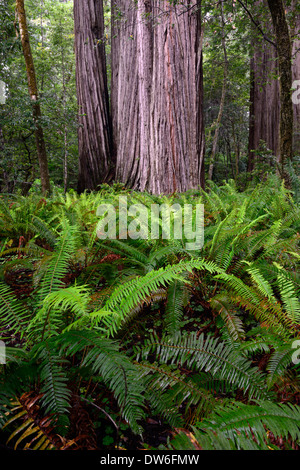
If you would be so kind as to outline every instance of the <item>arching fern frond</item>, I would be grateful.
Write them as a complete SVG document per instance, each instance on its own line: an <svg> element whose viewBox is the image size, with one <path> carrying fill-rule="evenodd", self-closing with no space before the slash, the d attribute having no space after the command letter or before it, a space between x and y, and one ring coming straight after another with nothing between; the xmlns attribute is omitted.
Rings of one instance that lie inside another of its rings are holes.
<svg viewBox="0 0 300 470"><path fill-rule="evenodd" d="M231 383L233 387L242 389L248 393L249 397L262 398L266 398L270 396L266 385L266 377L258 368L253 367L252 363L239 354L231 347L222 342L217 338L205 338L202 333L198 338L196 333L182 337L179 335L176 339L167 337L163 340L159 340L152 338L144 347L141 356L147 358L150 352L154 353L161 363L180 364L191 370L210 372L213 377Z"/></svg>
<svg viewBox="0 0 300 470"><path fill-rule="evenodd" d="M277 279L281 298L284 305L287 313L289 317L294 323L299 323L300 319L300 303L298 298L296 292L294 284L291 279L284 275L284 269L279 265L274 263L278 270L278 275Z"/></svg>
<svg viewBox="0 0 300 470"><path fill-rule="evenodd" d="M245 331L243 323L241 319L237 314L233 306L225 293L221 293L210 299L210 305L213 311L218 312L223 321L226 328L229 334L233 341L242 341L245 337Z"/></svg>
<svg viewBox="0 0 300 470"><path fill-rule="evenodd" d="M294 351L291 344L283 345L273 352L268 362L267 368L268 374L267 382L270 388L281 378L283 377L288 368L292 363L292 357Z"/></svg>
<svg viewBox="0 0 300 470"><path fill-rule="evenodd" d="M41 301L49 294L63 287L62 279L67 272L69 267L69 261L75 249L76 242L77 228L76 226L70 226L64 221L64 226L56 245L54 254L49 262L41 283L40 292L39 292Z"/></svg>
<svg viewBox="0 0 300 470"><path fill-rule="evenodd" d="M290 438L294 441L300 440L300 407L295 405L287 404L279 404L268 401L259 401L254 405L247 405L237 402L229 403L224 407L215 410L210 417L205 419L196 426L203 435L208 431L213 432L215 436L222 436L233 441L238 449L244 448L239 439L239 433L243 433L243 436L256 441L257 444L265 449L265 444L269 442L269 433L272 433L275 438L281 438L286 439ZM200 439L199 443L201 447L201 438L199 434Z"/></svg>
<svg viewBox="0 0 300 470"><path fill-rule="evenodd" d="M0 328L12 331L15 333L20 333L21 337L25 334L25 330L28 324L30 317L30 311L22 301L17 298L11 288L3 282L0 282Z"/></svg>
<svg viewBox="0 0 300 470"><path fill-rule="evenodd" d="M180 322L182 318L183 314L183 309L186 304L187 298L187 288L184 282L179 280L175 280L175 281L171 283L167 290L167 299L165 309L165 314L164 319L166 331L170 336L176 335L180 329Z"/></svg>
<svg viewBox="0 0 300 470"><path fill-rule="evenodd" d="M187 272L192 272L193 269L206 270L212 273L215 271L222 272L213 262L207 262L201 259L194 259L187 261L181 261L173 265L169 265L149 272L144 276L138 276L118 286L112 293L110 297L99 312L95 315L94 320L102 321L107 329L107 335L113 335L120 328L126 316L154 292L158 291L158 288L165 287L175 280L184 281L183 274Z"/></svg>
<svg viewBox="0 0 300 470"><path fill-rule="evenodd" d="M182 414L185 416L185 421L198 419L200 415L210 412L213 408L215 403L215 399L212 393L207 389L199 387L199 383L193 378L186 377L179 369L175 369L170 367L165 364L152 363L145 361L138 364L142 374L145 384L146 398L155 414L165 417L169 424L176 427L182 426L184 422ZM184 407L185 412L181 413L178 411Z"/></svg>
<svg viewBox="0 0 300 470"><path fill-rule="evenodd" d="M40 362L39 367L39 375L41 383L41 391L42 395L41 402L45 410L45 414L51 413L56 420L56 426L60 428L60 432L66 428L68 424L68 414L70 406L70 401L71 393L68 387L68 381L65 374L63 366L65 361L57 354L56 350L52 347L50 342L45 341L32 349L32 355L36 361Z"/></svg>
<svg viewBox="0 0 300 470"><path fill-rule="evenodd" d="M141 427L139 422L144 416L144 402L143 391L144 389L138 368L133 364L126 355L120 352L118 343L112 341L101 337L95 331L87 330L83 330L79 331L71 330L60 335L55 341L56 345L60 348L60 354L65 357L72 356L79 353L84 354L82 358L82 367L91 367L93 373L100 374L105 384L113 393L119 405L121 413L125 419L129 422L134 432L141 433Z"/></svg>

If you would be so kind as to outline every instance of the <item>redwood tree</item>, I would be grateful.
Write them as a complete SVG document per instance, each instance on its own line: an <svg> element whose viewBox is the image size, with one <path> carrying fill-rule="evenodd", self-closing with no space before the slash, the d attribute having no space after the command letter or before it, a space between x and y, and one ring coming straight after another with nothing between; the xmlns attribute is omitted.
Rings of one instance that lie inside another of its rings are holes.
<svg viewBox="0 0 300 470"><path fill-rule="evenodd" d="M91 190L96 189L97 185L107 180L110 175L111 167L111 127L109 111L104 35L104 27L103 4L102 0L74 0L74 16L75 38L77 98L78 98L79 116L78 142L79 148L79 168L78 191L80 192L86 189Z"/></svg>
<svg viewBox="0 0 300 470"><path fill-rule="evenodd" d="M277 68L277 53L275 47L271 46L262 39L257 38L253 39L253 52L250 64L250 77L251 81L250 98L249 148L248 171L253 171L257 158L257 154L260 146L262 140L277 158L279 154L279 133L280 111L280 101L279 86L277 78L278 71ZM269 30L268 26L264 26Z"/></svg>
<svg viewBox="0 0 300 470"><path fill-rule="evenodd" d="M300 81L300 14L298 13L295 18L291 30L294 38L292 50L292 77L293 81ZM300 155L300 103L295 102L297 103L293 103L294 121L294 152L296 155Z"/></svg>
<svg viewBox="0 0 300 470"><path fill-rule="evenodd" d="M273 26L276 39L278 59L279 82L280 88L280 112L279 153L277 161L279 171L282 177L285 177L284 166L287 160L292 159L293 153L293 108L291 96L292 82L292 48L289 30L285 12L285 8L283 0L267 0L272 19Z"/></svg>
<svg viewBox="0 0 300 470"><path fill-rule="evenodd" d="M112 112L114 139L114 147L116 158L116 178L136 189L149 191L155 193L169 193L204 186L204 129L202 113L203 93L202 64L202 33L201 29L200 0L189 8L163 0L113 0L112 37Z"/></svg>
<svg viewBox="0 0 300 470"><path fill-rule="evenodd" d="M299 152L300 105L292 105L290 84L300 76L300 51L297 37L300 27L300 18L297 14L290 26L286 23L285 12L281 12L281 21L285 21L290 32L285 29L277 31L275 47L264 39L254 38L253 43L254 54L251 60L251 79L249 149L248 171L253 171L260 141L264 141L266 145L276 156L280 173L284 176L283 167L286 159L292 158L293 151ZM272 22L270 12L266 9L266 17L261 25L268 37L273 37L275 28ZM289 40L282 46L283 39L277 36L293 36L294 40L291 47ZM256 3L267 7L267 0ZM280 48L277 43L281 44L281 65L279 59ZM293 3L290 10L295 11ZM286 60L285 53L291 58ZM288 54L292 46L292 55ZM272 4L273 9L277 6ZM287 52L283 51L287 48Z"/></svg>

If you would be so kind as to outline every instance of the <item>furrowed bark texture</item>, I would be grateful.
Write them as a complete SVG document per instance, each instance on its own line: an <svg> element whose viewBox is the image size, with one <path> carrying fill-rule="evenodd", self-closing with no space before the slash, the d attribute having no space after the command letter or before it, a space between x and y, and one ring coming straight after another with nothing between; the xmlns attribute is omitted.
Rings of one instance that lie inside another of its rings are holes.
<svg viewBox="0 0 300 470"><path fill-rule="evenodd" d="M74 16L75 38L77 95L79 111L79 127L78 134L79 156L79 168L78 189L79 193L86 189L91 190L96 189L98 185L108 179L111 168L111 126L109 114L109 103L107 85L106 64L104 42L104 29L103 6L102 1L96 0L74 0Z"/></svg>
<svg viewBox="0 0 300 470"><path fill-rule="evenodd" d="M50 183L46 147L44 138L43 129L40 123L41 115L41 110L39 102L37 83L33 58L30 43L25 9L24 0L16 0L16 8L18 19L21 40L24 58L25 60L29 94L31 99L33 119L35 126L35 136L37 152L39 164L42 191L45 195L50 192Z"/></svg>
<svg viewBox="0 0 300 470"><path fill-rule="evenodd" d="M223 115L225 103L227 89L228 69L228 60L226 44L225 27L224 15L223 8L223 2L220 6L221 10L221 16L222 38L222 45L224 56L224 62L223 81L221 98L219 110L217 119L215 123L214 123L216 127L212 143L212 149L210 158L210 162L208 174L208 179L211 180L213 179L213 174L218 142L220 127ZM238 158L238 156L235 157Z"/></svg>
<svg viewBox="0 0 300 470"><path fill-rule="evenodd" d="M295 23L294 23L292 31L295 38L293 42L292 53L292 78L293 82L300 80L300 14L298 14L295 19ZM293 103L294 121L294 140L293 147L295 155L300 155L300 103ZM298 101L299 99L299 93L298 95Z"/></svg>
<svg viewBox="0 0 300 470"><path fill-rule="evenodd" d="M251 59L250 68L251 78L250 101L249 147L248 170L250 172L254 170L255 162L259 157L256 152L260 149L261 140L265 143L268 149L272 150L273 153L277 158L279 154L279 132L280 110L280 103L279 84L277 79L275 78L278 73L276 58L276 49L269 44L263 41L257 41L255 48L254 55Z"/></svg>
<svg viewBox="0 0 300 470"><path fill-rule="evenodd" d="M288 128L289 142L293 141L292 150L297 155L300 150L300 139L299 135L300 123L300 105L293 104L293 120L291 117L291 94L287 87L282 91L279 78L281 76L278 64L278 51L271 45L262 39L255 39L254 44L254 54L252 58L250 67L251 71L250 114L249 141L249 148L248 171L252 171L259 156L257 151L260 146L260 141L264 141L268 149L270 149L277 158L279 165L282 166L281 155L284 155L280 146L281 136L283 131L280 131L281 113L281 93L285 92L286 94L284 105L289 108L288 114L290 122L285 124ZM300 41L296 38L292 44L292 66L288 67L291 68L292 80L299 80L300 74ZM271 22L270 12L269 19L264 22L263 29L271 38L274 34L274 28ZM298 15L291 26L291 32L294 38L296 33L300 28L300 16ZM293 124L293 138L291 138L291 128ZM285 112L283 118L286 123ZM289 102L287 102L287 96L289 96ZM265 7L268 3L264 1ZM290 84L290 77L288 81Z"/></svg>
<svg viewBox="0 0 300 470"><path fill-rule="evenodd" d="M278 170L282 177L285 177L284 165L287 161L292 159L293 155L293 108L291 96L292 82L292 71L291 67L292 59L292 49L289 30L286 18L284 5L282 0L268 0L268 4L272 19L273 26L276 39L278 59L279 80L280 92L280 124L279 137L280 141L279 148L279 155L277 160Z"/></svg>
<svg viewBox="0 0 300 470"><path fill-rule="evenodd" d="M117 155L116 178L135 189L144 190L158 194L184 191L204 185L204 129L202 113L203 91L202 68L202 55L200 9L195 8L187 12L185 8L178 6L172 6L165 0L140 0L134 1L114 0L113 5L112 82L112 104L113 126L115 138L114 146Z"/></svg>

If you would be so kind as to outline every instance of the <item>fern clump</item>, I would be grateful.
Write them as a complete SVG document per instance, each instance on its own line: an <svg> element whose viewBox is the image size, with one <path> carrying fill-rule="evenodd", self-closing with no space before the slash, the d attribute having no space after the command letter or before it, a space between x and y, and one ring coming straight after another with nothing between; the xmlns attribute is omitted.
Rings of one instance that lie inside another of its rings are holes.
<svg viewBox="0 0 300 470"><path fill-rule="evenodd" d="M219 187L211 183L208 191L197 191L160 197L116 187L103 186L98 193L55 195L46 199L32 195L27 198L14 197L13 201L0 200L0 323L1 339L5 345L6 364L0 364L0 425L8 446L39 449L100 448L102 444L85 436L94 436L101 426L110 429L106 440L125 448L129 436L141 449L148 422L161 423L169 437L167 449L249 449L298 448L300 423L298 405L300 389L296 346L299 339L299 205L282 183L272 176L269 181L240 193L232 181ZM152 203L204 205L205 243L201 249L190 251L186 249L185 241L170 238L100 240L97 236L97 206L109 202L115 206L118 218L118 196L126 196L131 204L143 203L150 215ZM84 418L81 425L75 425L78 409Z"/></svg>

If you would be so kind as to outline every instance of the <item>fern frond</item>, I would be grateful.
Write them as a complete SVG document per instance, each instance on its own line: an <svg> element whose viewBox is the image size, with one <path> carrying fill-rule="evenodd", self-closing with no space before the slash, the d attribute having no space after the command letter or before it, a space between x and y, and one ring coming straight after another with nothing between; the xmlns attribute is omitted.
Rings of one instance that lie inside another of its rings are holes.
<svg viewBox="0 0 300 470"><path fill-rule="evenodd" d="M298 298L296 294L294 283L283 274L283 268L277 264L274 263L278 269L278 284L282 301L289 316L294 323L299 323L300 319L300 303Z"/></svg>
<svg viewBox="0 0 300 470"><path fill-rule="evenodd" d="M48 268L41 283L40 292L40 297L41 301L49 294L62 288L63 286L62 278L68 271L70 259L75 249L77 228L73 226L69 226L66 224L62 231L56 246L55 251L48 265Z"/></svg>
<svg viewBox="0 0 300 470"><path fill-rule="evenodd" d="M91 367L93 373L100 374L104 382L113 393L119 405L122 415L130 424L134 432L141 433L141 428L138 423L144 416L144 404L143 391L144 389L138 369L127 357L127 356L119 351L118 343L102 338L95 331L83 330L79 331L71 330L60 335L55 341L65 356L69 356L86 351L82 363L82 367Z"/></svg>
<svg viewBox="0 0 300 470"><path fill-rule="evenodd" d="M166 331L170 336L176 335L180 329L180 322L182 318L183 314L183 309L186 303L187 293L187 289L185 283L178 280L176 280L169 285L167 292L167 300L165 308L165 314L164 319Z"/></svg>
<svg viewBox="0 0 300 470"><path fill-rule="evenodd" d="M212 410L214 406L215 400L213 396L208 389L200 388L198 382L190 378L186 377L181 371L171 368L165 364L151 363L145 361L138 364L145 382L146 397L155 414L162 416L173 426L181 426L183 423L182 413L178 410L184 407L186 420L190 418L189 414L193 408L193 419L198 418L200 414L206 413Z"/></svg>
<svg viewBox="0 0 300 470"><path fill-rule="evenodd" d="M287 404L279 404L268 401L258 401L256 405L247 405L238 402L234 402L214 411L212 415L209 419L205 419L196 426L203 434L210 430L217 436L223 435L227 439L233 440L238 449L243 448L239 440L239 432L248 439L255 440L257 444L262 446L269 441L269 433L272 433L275 438L281 438L286 439L290 438L294 441L298 441L300 437L300 407L295 405ZM199 443L201 447L201 438Z"/></svg>
<svg viewBox="0 0 300 470"><path fill-rule="evenodd" d="M250 274L252 279L259 290L264 296L275 301L276 301L271 285L269 283L263 276L260 272L258 268L255 267L253 263L251 263L246 261L244 262L248 264L249 267L245 270Z"/></svg>
<svg viewBox="0 0 300 470"><path fill-rule="evenodd" d="M40 237L40 238L44 238L51 247L55 246L57 242L58 235L53 229L50 225L50 221L45 222L45 221L40 218L36 216L34 216L32 220L31 227L34 233Z"/></svg>
<svg viewBox="0 0 300 470"><path fill-rule="evenodd" d="M235 387L242 389L248 393L249 397L263 398L267 398L269 394L267 390L265 375L257 368L252 366L252 363L244 358L228 345L226 345L217 338L209 338L205 339L203 334L197 337L197 334L192 334L183 338L179 336L175 339L166 338L166 341L153 339L145 347L143 353L145 359L150 352L154 352L161 363L166 363L170 362L172 364L179 363L192 370L210 372L213 377L229 382Z"/></svg>
<svg viewBox="0 0 300 470"><path fill-rule="evenodd" d="M192 272L193 269L206 270L210 272L221 271L213 262L199 259L193 259L188 261L181 261L177 264L171 265L151 271L144 276L139 276L117 287L113 292L101 310L98 312L99 320L103 322L108 331L108 335L113 335L121 326L127 314L133 310L154 292L160 288L165 287L175 280L183 280L182 275L187 272Z"/></svg>
<svg viewBox="0 0 300 470"><path fill-rule="evenodd" d="M245 337L245 331L242 320L240 318L234 310L233 306L225 293L219 294L210 300L210 305L213 310L219 313L226 327L229 334L233 341L242 341Z"/></svg>
<svg viewBox="0 0 300 470"><path fill-rule="evenodd" d="M25 306L23 302L16 298L14 293L11 288L4 283L0 281L0 326L1 330L6 329L11 331L15 333L21 333L21 337L25 334L25 330L28 324L30 317L30 313L29 309Z"/></svg>
<svg viewBox="0 0 300 470"><path fill-rule="evenodd" d="M32 349L32 355L36 361L40 362L39 369L39 374L41 382L41 392L43 395L41 401L46 414L51 413L57 421L56 425L63 429L68 425L68 414L70 406L70 398L71 394L63 366L65 362L56 352L56 350L52 348L50 342L45 341Z"/></svg>
<svg viewBox="0 0 300 470"><path fill-rule="evenodd" d="M268 374L267 382L270 388L281 378L282 378L285 373L287 369L292 363L293 350L291 344L287 344L287 345L279 347L271 356L268 363L267 368Z"/></svg>

